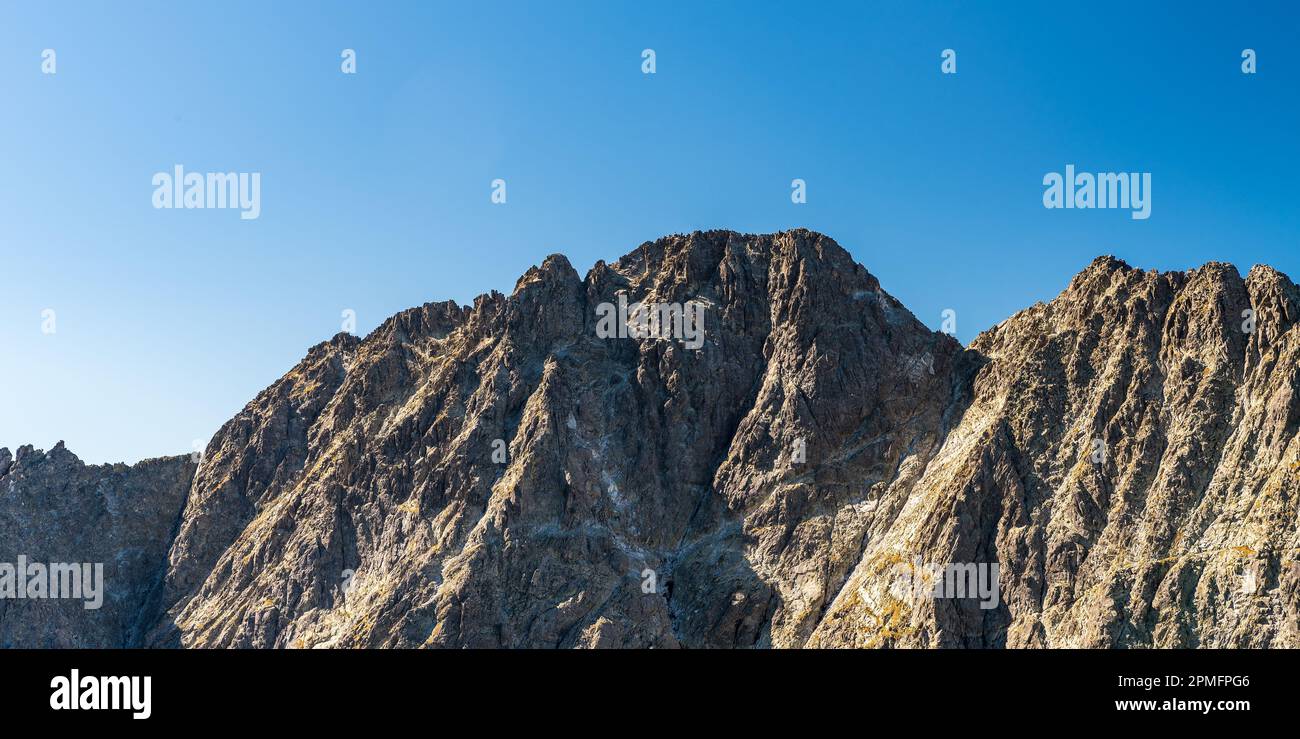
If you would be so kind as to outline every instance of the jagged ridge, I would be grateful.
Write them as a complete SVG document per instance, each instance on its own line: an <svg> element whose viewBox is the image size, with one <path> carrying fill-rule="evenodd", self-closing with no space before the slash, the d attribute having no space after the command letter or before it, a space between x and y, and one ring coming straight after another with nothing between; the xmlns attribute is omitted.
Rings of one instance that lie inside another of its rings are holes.
<svg viewBox="0 0 1300 739"><path fill-rule="evenodd" d="M1292 646L1296 644L1297 356L1298 290L1283 274L1257 266L1244 281L1230 265L1212 263L1187 273L1140 272L1109 256L1093 261L1052 303L1035 305L979 336L969 349L927 329L828 237L802 230L763 236L717 231L661 238L580 278L563 256L553 255L522 277L511 295L481 295L470 308L436 302L398 314L362 340L344 334L322 344L223 427L206 450L185 505L146 642L155 645L283 647L352 646ZM598 338L595 307L623 291L631 301L705 304L706 342L697 352L674 340ZM901 600L891 588L897 566L918 559L940 563L999 563L999 604L986 610L970 599Z"/></svg>

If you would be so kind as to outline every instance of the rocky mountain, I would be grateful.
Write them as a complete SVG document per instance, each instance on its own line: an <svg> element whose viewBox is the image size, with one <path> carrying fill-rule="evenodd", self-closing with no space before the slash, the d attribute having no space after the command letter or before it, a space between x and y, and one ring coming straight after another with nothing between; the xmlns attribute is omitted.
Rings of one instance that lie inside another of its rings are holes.
<svg viewBox="0 0 1300 739"><path fill-rule="evenodd" d="M1110 257L1093 261L1052 303L1033 305L963 346L922 324L828 236L798 230L759 237L715 230L659 239L582 277L558 254L523 275L511 295L484 294L470 307L434 302L393 316L363 340L342 333L317 347L215 434L195 471L185 458L106 468L83 467L67 451L0 453L0 562L21 552L124 561L114 576L120 610L87 617L68 603L16 601L0 612L0 639L9 645L134 644L195 647L1228 647L1299 646L1300 504L1300 291L1280 272L1256 266L1244 281L1232 266L1212 263L1186 273L1143 272Z"/></svg>
<svg viewBox="0 0 1300 739"><path fill-rule="evenodd" d="M159 603L169 549L177 529L196 465L186 456L142 461L135 465L86 466L60 442L47 453L24 445L14 455L0 447L0 597L0 647L139 647L144 633L160 615ZM22 561L49 571L52 564L90 566L85 584L97 592L80 592L80 598L50 599L51 592L27 588L29 569L16 567ZM102 563L102 572L97 578L92 565Z"/></svg>

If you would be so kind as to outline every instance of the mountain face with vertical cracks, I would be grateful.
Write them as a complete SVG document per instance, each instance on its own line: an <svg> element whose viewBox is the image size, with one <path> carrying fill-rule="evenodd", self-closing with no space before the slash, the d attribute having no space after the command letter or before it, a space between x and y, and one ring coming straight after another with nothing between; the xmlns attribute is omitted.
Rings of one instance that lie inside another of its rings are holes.
<svg viewBox="0 0 1300 739"><path fill-rule="evenodd" d="M1300 500L1300 291L1280 272L1257 266L1244 281L1232 266L1213 263L1186 273L1141 272L1111 258L1096 259L1053 302L1032 306L978 337L969 348L928 329L829 237L799 230L760 237L719 231L661 238L581 277L557 254L522 276L511 295L484 294L470 307L435 302L395 315L364 339L342 334L318 346L214 435L184 495L156 492L159 521L171 517L165 563L139 572L135 641L153 647L1263 647L1300 645L1298 504ZM635 303L702 307L704 343L601 330L602 308ZM0 454L0 520L40 527L40 511L9 520L15 488L30 501L67 494L56 475L11 477ZM989 572L994 598L928 589L934 567ZM53 643L58 621L14 602L0 625L24 624L25 644Z"/></svg>
<svg viewBox="0 0 1300 739"><path fill-rule="evenodd" d="M134 465L85 465L60 442L47 453L24 445L14 454L0 447L0 647L57 648L96 647L119 648L140 646L145 631L160 617L159 598L168 563L167 557L196 468L188 456L147 460ZM80 594L80 598L52 599L48 581L39 591L26 576L20 588L18 564L37 564L47 572L57 563L60 567L75 565L92 577L75 583L79 593L72 589L71 570L58 583L62 595ZM94 564L102 565L101 577L94 577Z"/></svg>

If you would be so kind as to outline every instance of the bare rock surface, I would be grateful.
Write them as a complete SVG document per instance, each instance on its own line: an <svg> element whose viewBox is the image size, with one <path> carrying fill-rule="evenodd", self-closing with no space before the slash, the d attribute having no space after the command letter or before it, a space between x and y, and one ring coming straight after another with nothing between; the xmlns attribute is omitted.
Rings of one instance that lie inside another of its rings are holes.
<svg viewBox="0 0 1300 739"><path fill-rule="evenodd" d="M1297 501L1300 496L1299 396L1300 314L1297 289L1284 275L1259 266L1244 281L1231 265L1211 263L1187 273L1142 272L1112 258L1100 258L1078 275L1057 299L1021 312L977 338L968 351L980 357L981 367L967 382L969 398L956 425L913 487L899 497L896 517L872 531L867 552L808 644L819 646L864 645L1058 647L1297 647ZM971 599L934 599L906 602L879 576L884 563L919 556L930 562L1000 562L1000 605L982 610Z"/></svg>
<svg viewBox="0 0 1300 739"><path fill-rule="evenodd" d="M0 447L0 562L16 569L19 563L38 564L48 573L51 565L91 565L87 572L94 578L94 564L103 565L96 608L85 608L91 601L89 591L81 591L81 598L19 597L0 598L0 648L139 647L144 631L159 617L161 588L167 569L167 556L196 467L187 456L146 460L134 465L85 465L60 442L47 453L24 445L14 455ZM70 580L63 594L73 594ZM40 595L53 595L48 586Z"/></svg>
<svg viewBox="0 0 1300 739"><path fill-rule="evenodd" d="M133 622L147 645L199 647L1201 647L1298 645L1300 426L1300 292L1283 274L1258 266L1244 280L1232 266L1212 263L1186 273L1143 272L1107 256L1088 266L1059 297L1016 314L965 347L922 324L829 237L800 229L768 236L702 231L648 242L612 264L599 263L583 278L557 254L522 276L511 295L485 294L468 307L436 302L395 315L364 339L343 335L321 344L223 427L206 449L189 491L140 516L176 524L160 540L168 560ZM704 341L697 349L679 338L601 337L601 306L628 303L703 305ZM985 567L996 586L996 598L930 597L897 586L901 576L938 566ZM0 520L49 531L51 520L6 518L6 454L0 453ZM30 495L59 488L60 467L38 482L23 472ZM28 640L59 632L22 622Z"/></svg>

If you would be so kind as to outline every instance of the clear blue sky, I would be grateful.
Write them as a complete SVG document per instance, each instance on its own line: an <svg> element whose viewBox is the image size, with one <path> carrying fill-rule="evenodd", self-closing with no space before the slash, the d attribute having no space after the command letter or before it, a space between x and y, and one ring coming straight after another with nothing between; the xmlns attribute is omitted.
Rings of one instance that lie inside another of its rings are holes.
<svg viewBox="0 0 1300 739"><path fill-rule="evenodd" d="M189 451L298 360L309 346L338 332L344 308L355 309L362 335L397 310L439 298L467 302L491 288L509 292L518 276L552 252L565 252L580 272L662 235L712 227L759 233L804 226L832 235L926 323L938 329L943 308L955 308L962 341L1038 300L1051 299L1093 256L1110 252L1144 268L1185 269L1210 260L1268 264L1300 277L1300 64L1300 13L1294 4L1082 3L758 3L660 2L560 3L82 3L0 8L0 445L49 447L61 438L87 462L124 461ZM1082 170L1152 172L1153 208L1146 222L1112 210L1047 211L1041 205L1043 175L1072 163ZM234 210L153 210L151 176L179 163L191 171L261 172L261 218L242 221ZM490 181L507 179L508 204L490 204ZM957 50L958 74L939 74L943 48ZM357 50L358 74L339 72L343 48ZM1243 48L1258 51L1258 74L1241 74ZM790 180L808 182L808 203L791 204ZM57 75L41 74L41 51L57 51ZM657 74L641 74L643 48L657 51ZM41 311L56 309L57 334L41 333Z"/></svg>

